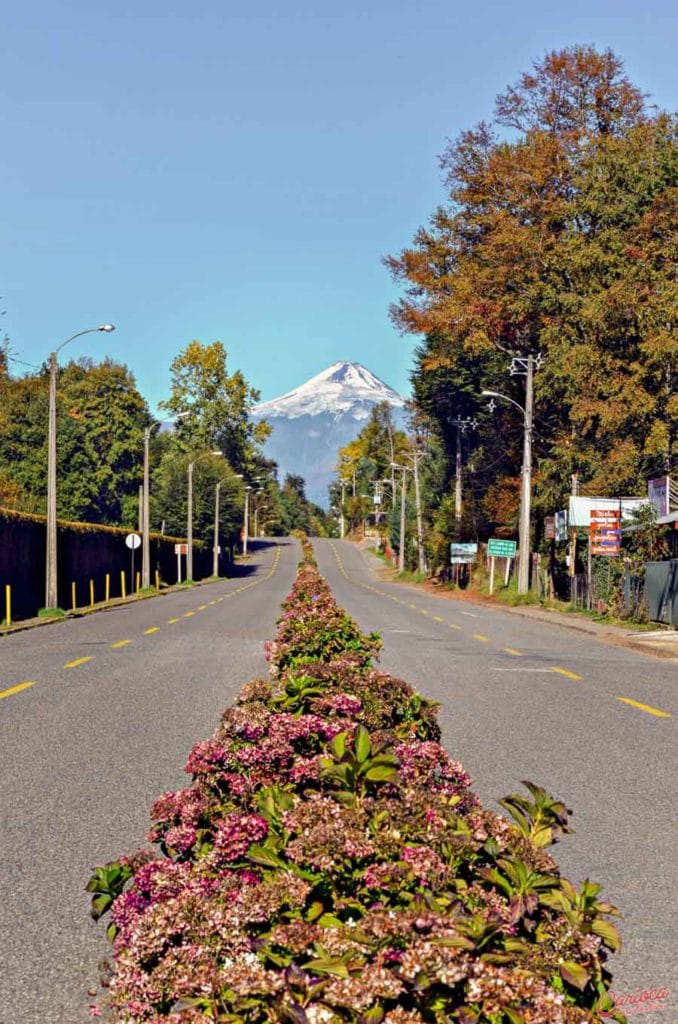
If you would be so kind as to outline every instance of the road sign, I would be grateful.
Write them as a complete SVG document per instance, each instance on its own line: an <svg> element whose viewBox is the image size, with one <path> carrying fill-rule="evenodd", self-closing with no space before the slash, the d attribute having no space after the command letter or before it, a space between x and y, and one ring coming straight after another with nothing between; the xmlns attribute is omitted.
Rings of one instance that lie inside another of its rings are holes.
<svg viewBox="0 0 678 1024"><path fill-rule="evenodd" d="M491 557L496 557L513 558L516 556L517 544L515 540L507 540L499 538L492 538L488 541L487 554Z"/></svg>
<svg viewBox="0 0 678 1024"><path fill-rule="evenodd" d="M546 516L544 519L544 538L547 540L555 540L556 535L555 528L555 516Z"/></svg>
<svg viewBox="0 0 678 1024"><path fill-rule="evenodd" d="M185 543L175 543L174 548L174 553L177 555L187 555L188 551L188 545Z"/></svg>
<svg viewBox="0 0 678 1024"><path fill-rule="evenodd" d="M125 539L126 546L133 551L139 548L142 542L141 536L136 533L130 533Z"/></svg>
<svg viewBox="0 0 678 1024"><path fill-rule="evenodd" d="M619 522L621 517L618 509L592 509L590 512L590 525L592 526L598 523L610 523Z"/></svg>
<svg viewBox="0 0 678 1024"><path fill-rule="evenodd" d="M450 564L468 564L474 562L477 555L478 547L478 543L454 543L450 544Z"/></svg>

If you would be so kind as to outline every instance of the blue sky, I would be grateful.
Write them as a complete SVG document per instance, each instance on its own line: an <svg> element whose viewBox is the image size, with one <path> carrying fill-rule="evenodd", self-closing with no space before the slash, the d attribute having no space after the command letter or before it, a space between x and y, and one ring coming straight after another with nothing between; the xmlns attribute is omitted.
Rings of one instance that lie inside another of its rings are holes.
<svg viewBox="0 0 678 1024"><path fill-rule="evenodd" d="M29 2L4 6L2 30L2 238L0 276L4 327L19 358L37 364L68 335L107 320L117 324L115 335L87 335L62 355L111 355L129 365L152 407L167 393L170 361L193 338L224 341L232 370L239 367L265 400L281 394L338 359L360 360L389 384L406 393L415 338L399 336L388 320L388 306L397 294L380 259L406 246L443 196L437 160L446 140L492 112L493 97L547 50L579 42L612 47L626 62L628 74L661 107L674 109L678 10L669 0L580 0L567 4L518 0L514 3L371 0L259 2L148 0Z"/></svg>

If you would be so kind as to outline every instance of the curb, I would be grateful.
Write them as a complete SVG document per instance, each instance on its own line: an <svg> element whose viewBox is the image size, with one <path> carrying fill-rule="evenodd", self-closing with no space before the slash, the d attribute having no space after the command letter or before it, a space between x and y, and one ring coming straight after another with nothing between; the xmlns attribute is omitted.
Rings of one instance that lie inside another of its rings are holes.
<svg viewBox="0 0 678 1024"><path fill-rule="evenodd" d="M587 628L584 624L578 621L562 621L563 614L542 609L542 615L531 614L520 606L505 605L493 602L478 601L484 607L517 615L524 619L543 623L584 634L599 642L632 650L664 660L678 661L678 631L662 630L648 631L648 642L642 642L637 638L647 634L626 633L623 627L601 625L599 630ZM429 593L427 586L411 581L403 581L381 575L389 572L388 567L384 565L372 554L370 563L370 551L358 548L369 570L382 582L393 583ZM675 651L653 647L649 645L657 642L663 633L667 642L675 645ZM447 591L450 600L458 600L451 591ZM557 619L550 617L556 615L562 616Z"/></svg>

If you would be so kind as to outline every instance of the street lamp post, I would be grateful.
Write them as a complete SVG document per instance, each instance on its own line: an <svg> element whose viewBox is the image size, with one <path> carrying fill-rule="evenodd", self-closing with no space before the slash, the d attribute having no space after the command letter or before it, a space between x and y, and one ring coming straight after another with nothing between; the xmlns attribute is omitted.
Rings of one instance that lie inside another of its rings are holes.
<svg viewBox="0 0 678 1024"><path fill-rule="evenodd" d="M221 486L224 480L221 480L216 483L215 492L214 536L213 551L213 570L212 575L218 578L219 572L219 530L220 508L220 494ZM233 474L227 479L242 479L242 474Z"/></svg>
<svg viewBox="0 0 678 1024"><path fill-rule="evenodd" d="M57 355L64 346L79 337L89 333L102 332L111 332L116 328L111 324L106 324L78 332L67 339L50 353L49 368L50 372L49 391L48 434L47 506L45 601L45 608L53 608L58 606L57 583L57 519L56 514L57 492L56 425Z"/></svg>
<svg viewBox="0 0 678 1024"><path fill-rule="evenodd" d="M196 460L188 463L188 484L187 507L187 550L186 577L187 581L193 581L193 471ZM216 450L209 453L204 453L213 456L220 456L223 454L221 450Z"/></svg>
<svg viewBox="0 0 678 1024"><path fill-rule="evenodd" d="M150 547L149 524L149 448L151 432L151 428L147 427L144 431L143 487L142 492L142 520L141 524L142 532L142 588L146 589L150 587Z"/></svg>
<svg viewBox="0 0 678 1024"><path fill-rule="evenodd" d="M246 557L248 552L249 517L249 497L251 489L251 485L247 485L245 489L245 503L244 510L243 533L243 556Z"/></svg>
<svg viewBox="0 0 678 1024"><path fill-rule="evenodd" d="M519 531L519 549L518 594L528 594L530 585L530 556L531 480L532 458L533 410L533 379L535 359L530 355L523 359L515 359L524 369L526 380L526 403L524 407L507 396L497 392L484 390L483 395L504 400L514 405L524 413L524 434ZM512 374L522 372L512 368Z"/></svg>

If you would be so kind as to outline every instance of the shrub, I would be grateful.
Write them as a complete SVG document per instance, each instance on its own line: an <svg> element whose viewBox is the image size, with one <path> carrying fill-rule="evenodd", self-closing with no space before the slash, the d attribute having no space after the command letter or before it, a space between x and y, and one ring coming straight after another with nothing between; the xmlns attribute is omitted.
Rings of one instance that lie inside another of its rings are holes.
<svg viewBox="0 0 678 1024"><path fill-rule="evenodd" d="M529 782L527 796L507 797L502 803L514 822L480 806L465 770L440 747L435 705L369 664L379 644L337 608L324 581L306 560L284 607L275 642L268 651L276 681L254 680L224 714L212 738L195 746L186 765L192 784L155 801L150 839L157 848L97 869L89 882L95 919L110 912L114 965L108 981L107 1012L113 1021L255 1024L272 1021L294 1024L438 1024L592 1024L605 1015L622 1020L611 1008L606 953L619 947L619 936L608 918L615 908L598 900L599 886L586 881L578 890L562 876L546 848L568 830L566 807ZM336 627L349 650L330 634Z"/></svg>

